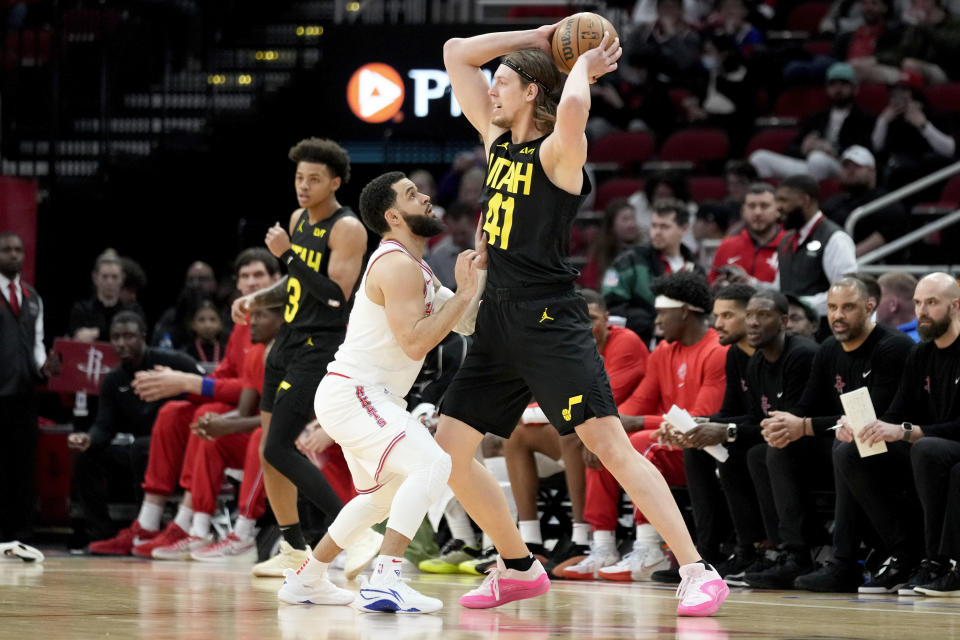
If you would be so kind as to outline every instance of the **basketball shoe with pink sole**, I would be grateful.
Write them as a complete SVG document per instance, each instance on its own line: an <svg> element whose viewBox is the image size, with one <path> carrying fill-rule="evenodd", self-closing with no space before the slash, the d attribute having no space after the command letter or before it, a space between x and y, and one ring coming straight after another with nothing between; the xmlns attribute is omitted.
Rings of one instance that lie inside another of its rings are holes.
<svg viewBox="0 0 960 640"><path fill-rule="evenodd" d="M462 606L476 609L496 607L513 601L536 597L550 590L550 580L541 563L535 559L530 568L524 571L506 569L502 559L498 555L496 566L490 569L480 586L462 596L459 601Z"/></svg>
<svg viewBox="0 0 960 640"><path fill-rule="evenodd" d="M677 596L680 600L677 609L677 614L681 616L709 616L715 613L729 595L729 588L718 573L712 568L698 562L681 566L679 570L681 582L677 590Z"/></svg>

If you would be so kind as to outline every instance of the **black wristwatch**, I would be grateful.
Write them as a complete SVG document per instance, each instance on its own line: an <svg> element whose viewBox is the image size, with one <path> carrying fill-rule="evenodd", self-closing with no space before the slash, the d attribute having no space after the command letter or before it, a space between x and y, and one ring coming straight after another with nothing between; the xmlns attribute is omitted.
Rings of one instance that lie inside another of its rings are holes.
<svg viewBox="0 0 960 640"><path fill-rule="evenodd" d="M727 423L727 443L731 443L735 441L737 437L737 423Z"/></svg>
<svg viewBox="0 0 960 640"><path fill-rule="evenodd" d="M901 426L903 433L901 440L905 442L910 442L910 440L914 425L908 422L902 422Z"/></svg>

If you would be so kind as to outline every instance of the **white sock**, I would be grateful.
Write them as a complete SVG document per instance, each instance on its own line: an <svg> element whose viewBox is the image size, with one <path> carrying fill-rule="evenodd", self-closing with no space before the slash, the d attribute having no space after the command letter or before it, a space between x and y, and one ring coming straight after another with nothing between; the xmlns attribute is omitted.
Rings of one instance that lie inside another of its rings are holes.
<svg viewBox="0 0 960 640"><path fill-rule="evenodd" d="M396 581L401 579L402 557L397 557L385 555L378 555L373 564L373 569L370 580L370 584L380 585Z"/></svg>
<svg viewBox="0 0 960 640"><path fill-rule="evenodd" d="M539 520L530 520L526 521L519 521L519 531L525 543L538 544L542 544L543 542Z"/></svg>
<svg viewBox="0 0 960 640"><path fill-rule="evenodd" d="M249 540L255 537L256 533L256 521L239 515L234 527L234 534L242 540Z"/></svg>
<svg viewBox="0 0 960 640"><path fill-rule="evenodd" d="M596 546L599 547L609 549L616 548L616 542L615 531L594 530L593 535L593 540Z"/></svg>
<svg viewBox="0 0 960 640"><path fill-rule="evenodd" d="M163 506L145 501L142 504L137 520L142 528L149 531L158 531L161 519L163 512Z"/></svg>
<svg viewBox="0 0 960 640"><path fill-rule="evenodd" d="M195 512L193 516L192 525L189 532L192 537L204 538L210 535L211 521L212 517L211 514Z"/></svg>
<svg viewBox="0 0 960 640"><path fill-rule="evenodd" d="M488 549L492 549L496 551L492 540L487 533L483 533L482 538L482 549L484 550Z"/></svg>
<svg viewBox="0 0 960 640"><path fill-rule="evenodd" d="M185 531L189 531L193 519L194 511L192 508L186 506L181 503L178 508L178 510L174 521L179 527Z"/></svg>
<svg viewBox="0 0 960 640"><path fill-rule="evenodd" d="M326 578L329 563L318 561L315 556L311 553L303 564L299 569L297 573L306 580Z"/></svg>
<svg viewBox="0 0 960 640"><path fill-rule="evenodd" d="M638 524L636 527L636 540L644 546L651 547L655 547L659 548L662 542L660 535L652 525L648 523L643 524Z"/></svg>
<svg viewBox="0 0 960 640"><path fill-rule="evenodd" d="M589 523L582 523L574 522L572 528L572 542L577 545L587 545L589 535L590 527Z"/></svg>
<svg viewBox="0 0 960 640"><path fill-rule="evenodd" d="M477 543L476 534L469 518L459 501L454 499L449 502L444 512L448 526L454 539L462 540L467 546L476 547Z"/></svg>

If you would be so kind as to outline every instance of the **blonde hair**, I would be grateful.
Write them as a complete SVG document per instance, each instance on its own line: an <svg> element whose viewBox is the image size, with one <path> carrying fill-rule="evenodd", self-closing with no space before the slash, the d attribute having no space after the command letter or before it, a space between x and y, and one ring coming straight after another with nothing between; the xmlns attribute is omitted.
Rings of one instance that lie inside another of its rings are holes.
<svg viewBox="0 0 960 640"><path fill-rule="evenodd" d="M551 57L539 49L524 49L507 54L500 61L515 71L521 70L518 74L524 87L532 83L537 84L538 92L534 101L533 120L536 128L548 134L553 132L556 120L557 100L556 96L562 85L562 75L556 67Z"/></svg>

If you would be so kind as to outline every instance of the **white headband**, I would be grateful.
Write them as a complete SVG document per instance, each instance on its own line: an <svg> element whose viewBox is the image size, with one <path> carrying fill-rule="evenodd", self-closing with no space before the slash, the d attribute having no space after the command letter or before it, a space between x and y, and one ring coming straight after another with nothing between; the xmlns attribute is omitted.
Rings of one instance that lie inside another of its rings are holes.
<svg viewBox="0 0 960 640"><path fill-rule="evenodd" d="M695 312L704 313L704 309L698 307L685 302L662 295L658 295L655 299L655 308L660 309L680 308L685 307Z"/></svg>

